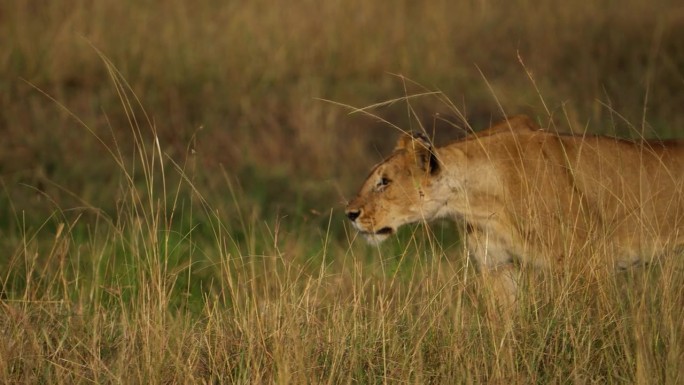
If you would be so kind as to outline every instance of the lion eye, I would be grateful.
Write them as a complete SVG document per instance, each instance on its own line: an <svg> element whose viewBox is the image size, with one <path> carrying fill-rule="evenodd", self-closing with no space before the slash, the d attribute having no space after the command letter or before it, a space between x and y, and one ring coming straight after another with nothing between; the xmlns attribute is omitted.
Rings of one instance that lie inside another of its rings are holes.
<svg viewBox="0 0 684 385"><path fill-rule="evenodd" d="M379 188L383 188L389 185L391 181L388 178L384 177L383 176L377 184L378 189Z"/></svg>

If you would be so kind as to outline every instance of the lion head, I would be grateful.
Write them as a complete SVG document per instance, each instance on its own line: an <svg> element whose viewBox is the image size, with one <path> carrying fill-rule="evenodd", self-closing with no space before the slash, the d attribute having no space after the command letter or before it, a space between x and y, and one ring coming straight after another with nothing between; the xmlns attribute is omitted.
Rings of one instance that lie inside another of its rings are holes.
<svg viewBox="0 0 684 385"><path fill-rule="evenodd" d="M371 243L378 243L388 238L402 225L431 219L436 216L441 204L439 200L433 199L433 188L440 177L441 165L428 138L421 133L404 134L399 140L392 154L382 162L374 167L365 181L356 197L347 204L346 215L356 229Z"/></svg>

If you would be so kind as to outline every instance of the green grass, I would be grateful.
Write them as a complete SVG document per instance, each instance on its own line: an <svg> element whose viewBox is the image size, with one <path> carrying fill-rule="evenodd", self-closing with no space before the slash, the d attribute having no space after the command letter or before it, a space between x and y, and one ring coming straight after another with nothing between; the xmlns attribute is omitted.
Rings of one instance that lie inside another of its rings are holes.
<svg viewBox="0 0 684 385"><path fill-rule="evenodd" d="M680 137L684 54L680 5L668 1L577 4L511 2L507 4L435 2L422 6L403 0L390 6L380 2L296 1L283 8L261 0L239 3L208 0L190 6L183 1L126 3L70 1L58 3L14 2L0 5L0 116L0 278L0 382L5 383L679 383L684 382L684 280L681 258L666 259L645 269L612 275L566 276L543 271L524 271L523 294L511 329L498 325L472 266L464 258L456 222L407 227L381 247L367 246L344 221L342 208L371 166L391 150L397 131L380 120L411 130L422 124L440 143L463 134L463 116L478 130L505 113L527 113L559 127L631 135L644 131L649 136ZM370 117L339 105L371 106ZM426 91L443 91L408 99Z"/></svg>

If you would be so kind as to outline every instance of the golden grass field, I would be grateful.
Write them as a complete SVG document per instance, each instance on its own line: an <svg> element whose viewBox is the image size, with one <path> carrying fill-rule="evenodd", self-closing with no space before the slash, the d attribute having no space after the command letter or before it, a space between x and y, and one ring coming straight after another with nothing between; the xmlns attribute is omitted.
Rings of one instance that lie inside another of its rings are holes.
<svg viewBox="0 0 684 385"><path fill-rule="evenodd" d="M342 209L374 164L390 151L400 130L425 128L440 144L462 135L467 123L479 130L509 114L525 113L555 128L632 137L684 138L684 7L677 1L496 2L296 0L285 5L267 1L29 1L0 3L0 267L0 383L72 384L77 383L251 383L620 384L684 384L684 262L675 256L636 270L610 275L563 276L541 271L527 271L512 328L501 328L491 316L474 268L467 262L456 224L445 222L409 227L380 247L367 246L345 221Z"/></svg>

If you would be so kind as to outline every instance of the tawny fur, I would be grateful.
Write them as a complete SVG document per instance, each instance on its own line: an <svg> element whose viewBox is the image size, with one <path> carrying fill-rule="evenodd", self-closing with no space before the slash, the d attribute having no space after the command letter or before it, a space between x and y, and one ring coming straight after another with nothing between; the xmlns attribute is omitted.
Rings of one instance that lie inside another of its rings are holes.
<svg viewBox="0 0 684 385"><path fill-rule="evenodd" d="M682 193L684 182L684 145L680 142L633 142L609 137L560 135L539 129L529 118L518 115L491 128L440 148L433 148L425 136L402 135L394 151L386 160L374 167L358 194L347 206L347 213L356 228L371 242L381 242L403 225L446 217L465 222L469 230L466 241L470 255L484 272L507 271L514 261L543 266L555 266L570 258L581 258L589 252L600 249L610 260L605 262L619 267L654 258L680 246L683 240L684 204ZM509 292L516 291L509 274L504 284Z"/></svg>

